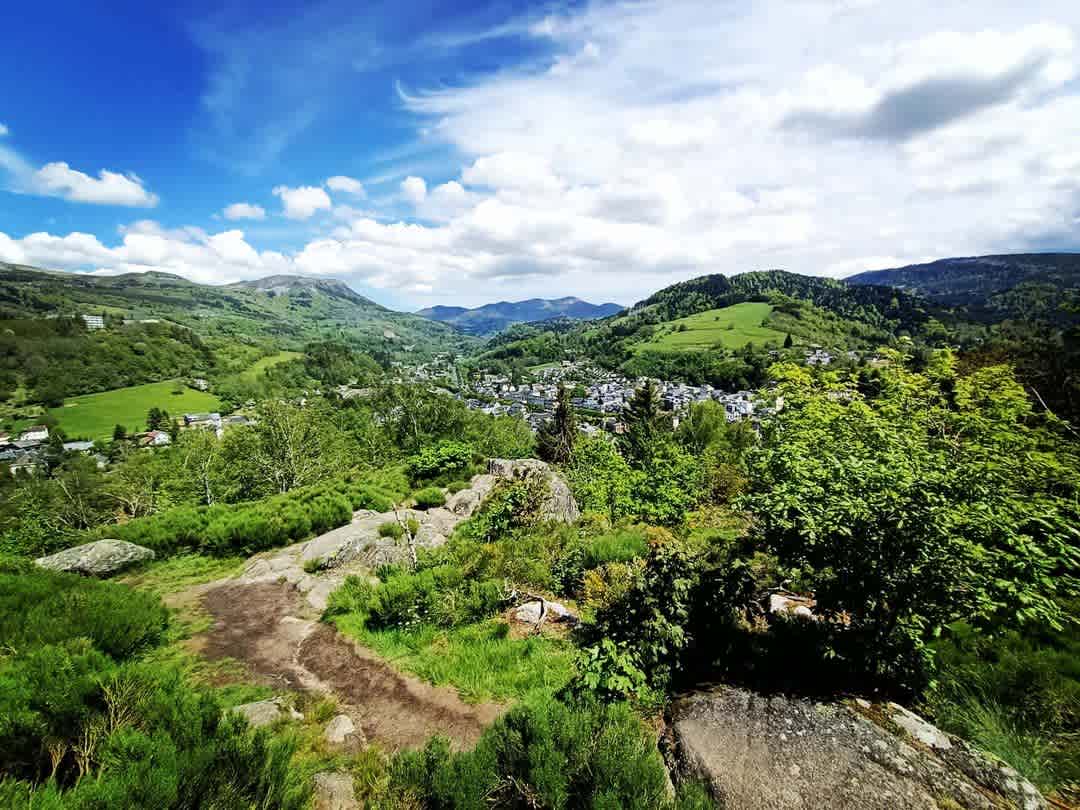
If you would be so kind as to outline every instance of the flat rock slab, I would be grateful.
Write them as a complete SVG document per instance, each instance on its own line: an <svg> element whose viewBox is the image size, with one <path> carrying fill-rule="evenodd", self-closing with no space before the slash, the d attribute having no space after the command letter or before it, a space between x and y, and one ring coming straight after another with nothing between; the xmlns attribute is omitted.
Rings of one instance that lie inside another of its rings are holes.
<svg viewBox="0 0 1080 810"><path fill-rule="evenodd" d="M36 559L35 563L40 567L52 570L104 577L118 572L138 563L154 560L156 554L151 549L127 542L113 539L104 539L64 550L55 554Z"/></svg>
<svg viewBox="0 0 1080 810"><path fill-rule="evenodd" d="M313 810L359 810L360 805L355 796L353 775L345 772L319 772L313 778Z"/></svg>
<svg viewBox="0 0 1080 810"><path fill-rule="evenodd" d="M938 810L943 806L973 810L999 810L1003 808L1041 810L1047 805L1037 790L1007 766L989 759L958 739L949 737L910 712L895 713L914 733L883 727L846 703L827 703L782 696L766 696L733 687L724 686L678 699L672 704L671 721L676 771L683 776L704 779L726 810L813 810L828 808L859 810ZM886 726L892 725L890 705L865 705L868 715L880 717Z"/></svg>
<svg viewBox="0 0 1080 810"><path fill-rule="evenodd" d="M282 719L302 719L302 715L294 710L286 708L283 701L279 698L253 702L236 706L229 710L245 717L251 726L258 728L271 725Z"/></svg>

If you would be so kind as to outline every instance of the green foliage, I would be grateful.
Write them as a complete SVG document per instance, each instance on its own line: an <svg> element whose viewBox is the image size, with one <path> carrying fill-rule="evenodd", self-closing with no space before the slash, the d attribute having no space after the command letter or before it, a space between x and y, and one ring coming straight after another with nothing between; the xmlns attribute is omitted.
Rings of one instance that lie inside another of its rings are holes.
<svg viewBox="0 0 1080 810"><path fill-rule="evenodd" d="M578 677L575 685L577 691L587 690L606 702L628 699L655 701L655 693L650 690L645 673L640 668L634 651L605 637L596 644L581 651L577 663Z"/></svg>
<svg viewBox="0 0 1080 810"><path fill-rule="evenodd" d="M444 506L446 502L446 494L440 487L427 487L414 493L413 497L418 509L426 509Z"/></svg>
<svg viewBox="0 0 1080 810"><path fill-rule="evenodd" d="M535 477L499 482L489 495L479 512L458 530L464 535L480 542L491 542L510 533L516 529L528 527L536 522L544 496L545 482Z"/></svg>
<svg viewBox="0 0 1080 810"><path fill-rule="evenodd" d="M328 615L355 614L364 626L374 629L415 627L427 623L448 627L486 618L496 612L505 602L504 583L494 580L481 580L466 578L461 568L446 563L412 572L394 571L377 584L355 577L349 577L331 597L328 608Z"/></svg>
<svg viewBox="0 0 1080 810"><path fill-rule="evenodd" d="M366 476L350 476L249 503L177 508L108 528L108 535L151 548L164 556L183 550L194 550L213 555L249 554L294 542L348 523L354 511L363 508L385 511L401 496L400 492L387 491L377 486L377 480Z"/></svg>
<svg viewBox="0 0 1080 810"><path fill-rule="evenodd" d="M139 432L145 428L144 420L152 408L160 411L157 422L159 429L168 430L168 424L160 422L160 412L166 408L174 413L211 412L220 410L220 401L212 394L183 387L180 396L173 393L174 382L163 381L74 397L66 401L64 406L48 411L61 428L71 437L81 437L91 440L117 438L116 427L122 426L124 431L120 438Z"/></svg>
<svg viewBox="0 0 1080 810"><path fill-rule="evenodd" d="M1078 455L1055 434L1055 425L1035 419L1025 394L1006 367L988 368L957 377L950 353L935 354L924 375L907 370L899 357L873 374L811 384L802 368L778 368L775 372L786 407L767 427L765 442L752 461L753 492L747 502L755 511L761 539L816 593L818 609L825 617L848 616L849 625L837 625L836 651L867 671L917 687L925 657L925 642L960 618L983 627L1036 623L1058 626L1066 619L1057 599L1077 591L1078 547L1076 543ZM877 397L868 399L859 388L873 388Z"/></svg>
<svg viewBox="0 0 1080 810"><path fill-rule="evenodd" d="M0 662L0 802L7 806L95 808L144 806L145 801L164 808L211 806L238 810L256 805L300 810L307 801L306 790L291 771L292 745L286 741L271 741L264 732L252 733L239 717L223 717L221 705L208 694L191 689L172 668L138 662L134 657L160 641L167 614L156 598L120 585L26 568L15 574L0 574L0 635L6 642Z"/></svg>
<svg viewBox="0 0 1080 810"><path fill-rule="evenodd" d="M469 482L461 480L455 480L447 484L446 489L452 495L469 488L470 484Z"/></svg>
<svg viewBox="0 0 1080 810"><path fill-rule="evenodd" d="M445 440L424 448L408 460L408 472L414 482L431 481L448 476L452 479L469 471L472 466L474 452L472 446L463 442Z"/></svg>
<svg viewBox="0 0 1080 810"><path fill-rule="evenodd" d="M401 538L404 534L404 529L401 524L395 521L388 521L379 525L378 529L378 533L380 537L392 538L396 540Z"/></svg>
<svg viewBox="0 0 1080 810"><path fill-rule="evenodd" d="M614 524L634 514L636 509L634 495L639 483L639 474L631 468L610 440L601 436L597 436L578 441L571 462L566 471L568 481L583 512L591 512L603 515Z"/></svg>
<svg viewBox="0 0 1080 810"><path fill-rule="evenodd" d="M474 751L451 754L447 742L436 739L421 751L400 754L391 766L392 803L411 795L425 806L484 809L494 803L501 806L540 806L560 810L567 808L661 808L669 806L665 768L649 730L626 704L602 705L587 701L568 703L546 698L520 703L486 731Z"/></svg>
<svg viewBox="0 0 1080 810"><path fill-rule="evenodd" d="M552 420L541 428L538 437L538 454L542 460L560 464L566 463L572 457L578 431L575 414L571 400L571 392L565 385L559 385L556 405Z"/></svg>

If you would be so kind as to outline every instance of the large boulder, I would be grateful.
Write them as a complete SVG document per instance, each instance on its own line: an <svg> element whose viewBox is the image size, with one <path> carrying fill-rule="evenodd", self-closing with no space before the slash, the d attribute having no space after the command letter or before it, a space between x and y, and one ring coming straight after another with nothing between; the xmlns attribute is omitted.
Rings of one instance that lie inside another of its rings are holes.
<svg viewBox="0 0 1080 810"><path fill-rule="evenodd" d="M507 480L522 480L533 478L542 481L546 486L546 496L539 509L538 519L543 522L553 522L574 523L581 515L573 495L565 479L549 467L545 462L535 459L490 459L488 473L496 479Z"/></svg>
<svg viewBox="0 0 1080 810"><path fill-rule="evenodd" d="M47 569L93 576L106 577L138 563L155 559L155 552L148 548L127 542L113 539L104 539L64 550L55 554L39 558L34 562L39 566Z"/></svg>
<svg viewBox="0 0 1080 810"><path fill-rule="evenodd" d="M282 719L292 719L297 720L302 719L303 715L286 705L280 697L238 705L231 708L231 711L244 717L252 727L259 728L271 725Z"/></svg>
<svg viewBox="0 0 1080 810"><path fill-rule="evenodd" d="M316 773L313 778L313 792L312 803L314 810L357 810L360 806L355 796L354 779L352 775L346 772L327 772Z"/></svg>
<svg viewBox="0 0 1080 810"><path fill-rule="evenodd" d="M738 688L723 686L677 699L672 706L670 720L674 768L680 776L705 780L721 805L729 810L815 810L822 807L867 810L937 810L942 807L988 810L1003 808L1038 810L1047 806L1038 790L1009 767L986 756L896 704L821 702L785 696L765 696Z"/></svg>

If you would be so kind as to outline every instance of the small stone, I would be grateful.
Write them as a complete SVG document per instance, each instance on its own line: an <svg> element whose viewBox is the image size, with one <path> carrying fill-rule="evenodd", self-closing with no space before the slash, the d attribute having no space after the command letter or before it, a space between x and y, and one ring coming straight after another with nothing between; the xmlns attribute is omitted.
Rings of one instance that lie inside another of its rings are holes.
<svg viewBox="0 0 1080 810"><path fill-rule="evenodd" d="M347 737L355 732L355 726L351 718L343 714L335 717L328 723L324 731L324 735L328 742L336 744L343 743Z"/></svg>

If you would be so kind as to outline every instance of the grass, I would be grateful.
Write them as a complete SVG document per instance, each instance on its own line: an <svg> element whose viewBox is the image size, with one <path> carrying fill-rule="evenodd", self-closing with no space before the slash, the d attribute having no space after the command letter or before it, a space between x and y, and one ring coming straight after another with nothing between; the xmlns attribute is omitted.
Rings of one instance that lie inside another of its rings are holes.
<svg viewBox="0 0 1080 810"><path fill-rule="evenodd" d="M145 430L147 413L151 407L160 407L176 418L184 413L217 411L221 403L215 395L185 387L180 395L173 393L176 381L163 381L70 398L62 406L48 411L69 438L84 438L92 440L111 438L115 425L122 423L129 433Z"/></svg>
<svg viewBox="0 0 1080 810"><path fill-rule="evenodd" d="M149 591L163 598L195 586L211 582L237 574L241 571L246 559L242 557L211 557L194 554L186 554L151 562L117 578L121 582L140 589Z"/></svg>
<svg viewBox="0 0 1080 810"><path fill-rule="evenodd" d="M283 350L271 355L261 358L238 376L243 380L249 382L257 381L267 369L279 364L304 357L301 352Z"/></svg>
<svg viewBox="0 0 1080 810"><path fill-rule="evenodd" d="M772 306L767 303L747 302L719 309L709 310L663 324L649 341L637 345L637 351L661 351L665 352L705 350L719 346L730 349L739 349L750 343L762 345L770 341L782 346L786 333L762 325L763 321L772 314Z"/></svg>
<svg viewBox="0 0 1080 810"><path fill-rule="evenodd" d="M453 685L467 701L522 699L528 693L540 690L555 691L566 685L574 674L572 644L565 639L543 636L509 637L505 622L492 620L446 629L425 625L418 628L374 631L366 629L354 613L334 618L339 630L373 650L393 665L437 685Z"/></svg>

